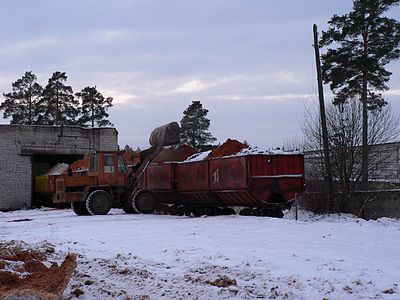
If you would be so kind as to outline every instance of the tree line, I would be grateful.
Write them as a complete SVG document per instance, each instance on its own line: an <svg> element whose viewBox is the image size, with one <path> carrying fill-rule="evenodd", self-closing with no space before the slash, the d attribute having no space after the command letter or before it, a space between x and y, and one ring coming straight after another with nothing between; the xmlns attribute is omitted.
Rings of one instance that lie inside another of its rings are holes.
<svg viewBox="0 0 400 300"><path fill-rule="evenodd" d="M105 97L98 91L96 87L87 86L79 92L74 93L72 87L67 84L67 77L66 73L57 71L53 73L46 86L42 87L37 81L37 76L31 71L27 71L21 78L12 83L12 91L3 94L5 99L0 105L0 110L3 111L3 119L11 118L10 124L45 125L59 125L100 126L114 125L107 119L109 116L107 111L112 105L113 97ZM193 101L183 113L183 117L181 121L181 136L182 142L201 149L207 149L211 147L210 143L216 140L208 130L210 125L210 120L207 118L208 110L203 107L200 101Z"/></svg>
<svg viewBox="0 0 400 300"><path fill-rule="evenodd" d="M113 125L108 119L109 115L107 111L112 105L113 97L105 97L97 90L96 86L87 86L78 92L74 93L72 87L67 84L67 77L66 73L57 71L53 73L46 86L42 87L37 81L37 77L32 71L28 71L20 78L12 83L12 90L7 93L3 93L4 100L0 105L0 110L3 111L3 119L11 118L10 124L45 125L73 125L98 127Z"/></svg>

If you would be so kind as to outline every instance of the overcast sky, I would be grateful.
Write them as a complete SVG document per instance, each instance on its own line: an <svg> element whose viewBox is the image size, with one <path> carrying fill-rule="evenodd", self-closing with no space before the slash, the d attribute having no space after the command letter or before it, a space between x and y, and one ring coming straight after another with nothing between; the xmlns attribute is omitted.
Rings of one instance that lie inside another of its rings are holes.
<svg viewBox="0 0 400 300"><path fill-rule="evenodd" d="M271 1L265 0L144 0L140 1L128 0L98 1L80 0L59 1L51 0L0 0L0 89L1 93L11 91L11 83L31 69L38 77L39 84L45 85L54 71L65 71L68 77L68 83L77 91L88 85L97 87L102 94L114 97L114 106L110 111L110 118L119 132L119 144L144 148L148 146L148 136L153 128L168 122L181 120L183 110L194 100L200 100L204 107L208 109L211 122L210 130L220 143L231 137L263 147L277 147L289 140L302 138L301 126L304 116L304 107L316 98L315 70L312 43L312 26L315 22L323 30L333 13L342 14L351 10L352 0L323 1L319 0L294 1L290 0ZM390 83L391 90L389 98L396 114L400 114L400 62L395 62L388 66L393 73ZM400 19L399 7L392 11L392 15ZM0 117L0 124L10 122Z"/></svg>

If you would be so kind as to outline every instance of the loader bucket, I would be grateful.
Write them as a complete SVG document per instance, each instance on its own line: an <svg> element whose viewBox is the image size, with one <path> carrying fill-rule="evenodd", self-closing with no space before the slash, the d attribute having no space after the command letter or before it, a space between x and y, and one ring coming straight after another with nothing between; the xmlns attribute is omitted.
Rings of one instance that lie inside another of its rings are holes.
<svg viewBox="0 0 400 300"><path fill-rule="evenodd" d="M172 145L179 144L180 142L180 128L178 123L176 122L171 122L171 123L155 128L152 132L150 136L149 141L150 145L154 147L159 147Z"/></svg>

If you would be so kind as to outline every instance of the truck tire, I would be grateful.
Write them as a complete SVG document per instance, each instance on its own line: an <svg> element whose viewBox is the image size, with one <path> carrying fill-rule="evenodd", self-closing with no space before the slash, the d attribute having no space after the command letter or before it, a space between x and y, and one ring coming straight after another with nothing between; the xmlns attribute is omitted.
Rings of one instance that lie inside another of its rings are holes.
<svg viewBox="0 0 400 300"><path fill-rule="evenodd" d="M133 201L132 200L128 198L129 199L124 200L122 206L123 211L128 214L135 214L137 213L132 204L133 204Z"/></svg>
<svg viewBox="0 0 400 300"><path fill-rule="evenodd" d="M112 206L112 202L108 193L102 190L94 190L87 196L86 201L86 207L88 211L91 215L106 215L110 210Z"/></svg>
<svg viewBox="0 0 400 300"><path fill-rule="evenodd" d="M76 215L81 216L86 216L90 215L89 211L87 210L85 202L72 202L71 205L73 210Z"/></svg>
<svg viewBox="0 0 400 300"><path fill-rule="evenodd" d="M157 205L157 201L156 197L152 192L148 191L138 191L133 198L132 202L133 208L134 208L136 212L143 214L148 214L153 213Z"/></svg>

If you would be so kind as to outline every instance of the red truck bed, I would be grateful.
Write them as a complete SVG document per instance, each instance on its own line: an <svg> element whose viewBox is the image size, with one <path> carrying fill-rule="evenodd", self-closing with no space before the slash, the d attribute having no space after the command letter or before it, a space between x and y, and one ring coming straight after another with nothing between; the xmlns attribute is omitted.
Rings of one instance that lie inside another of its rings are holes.
<svg viewBox="0 0 400 300"><path fill-rule="evenodd" d="M304 188L304 160L303 155L299 154L270 155L263 154L237 156L198 161L180 163L176 162L149 165L139 185L140 190L151 190L162 202L170 204L180 204L194 206L239 206L258 207L263 206L267 203L287 202L294 198L296 193L300 194Z"/></svg>

